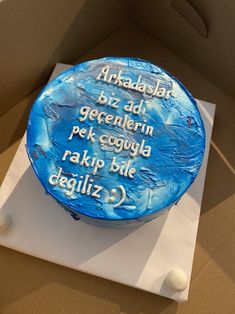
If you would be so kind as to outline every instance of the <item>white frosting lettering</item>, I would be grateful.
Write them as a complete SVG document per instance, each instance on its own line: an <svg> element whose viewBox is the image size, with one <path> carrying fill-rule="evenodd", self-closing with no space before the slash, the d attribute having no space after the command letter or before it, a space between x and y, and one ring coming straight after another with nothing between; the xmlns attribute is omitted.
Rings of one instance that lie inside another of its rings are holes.
<svg viewBox="0 0 235 314"><path fill-rule="evenodd" d="M68 159L71 163L78 164L82 167L82 166L87 167L93 168L92 174L94 175L96 174L98 170L103 168L105 164L103 159L99 159L95 157L92 158L92 157L88 155L88 151L87 150L83 150L83 153L81 154L78 152L72 152L66 149L62 158L62 161L66 161ZM48 179L51 180L52 184L51 182L52 186L54 181L53 182L54 177ZM66 157L71 156L68 158ZM56 185L56 184L57 183L53 184Z"/></svg>
<svg viewBox="0 0 235 314"><path fill-rule="evenodd" d="M78 135L81 138L85 138L86 133L88 133L86 138L92 142L93 143L95 142L95 138L94 137L95 133L93 131L93 127L89 127L89 131L87 132L88 131L84 128L81 129L79 126L73 126L72 130L68 139L70 142L73 139L74 135ZM93 112L91 114L92 117L94 116L94 109ZM91 119L89 120L94 120L93 118L89 118Z"/></svg>
<svg viewBox="0 0 235 314"><path fill-rule="evenodd" d="M101 91L101 93L97 101L98 104L104 105L106 104L112 107L113 108L117 109L119 108L118 104L120 101L120 99L115 97L112 97L115 95L113 92L111 97L106 96L104 95L104 91Z"/></svg>
<svg viewBox="0 0 235 314"><path fill-rule="evenodd" d="M125 129L135 131L135 132L139 129L141 129L141 133L145 134L147 136L152 136L153 134L153 127L142 122L135 122L135 121L131 119L130 120L128 115L124 115L124 118L120 116L107 115L107 113L102 111L103 112L99 112L98 110L95 111L88 106L82 106L80 110L80 115L79 120L84 123L87 119L91 121L95 121L95 117L98 122L98 124L104 123L109 125L116 126L125 130ZM91 139L94 140L94 137Z"/></svg>
<svg viewBox="0 0 235 314"><path fill-rule="evenodd" d="M125 177L134 178L134 176L133 176L136 171L136 170L133 166L131 169L131 161L129 160L126 162L122 161L119 163L116 162L116 157L113 157L112 160L109 170L109 171L114 173L118 172L119 174L120 175Z"/></svg>
<svg viewBox="0 0 235 314"><path fill-rule="evenodd" d="M124 150L126 150L124 151L131 150L130 151L129 155L133 158L139 155L141 155L145 157L150 157L151 153L151 147L146 145L145 147L145 140L142 140L140 144L133 141L121 139L122 138L117 138L111 135L104 134L100 136L99 141L102 145L102 149L104 150L106 146L114 147L114 151L115 153L119 153Z"/></svg>
<svg viewBox="0 0 235 314"><path fill-rule="evenodd" d="M171 86L171 82L169 81L163 81L159 79L156 80L153 85L146 82L142 81L142 76L140 75L138 76L137 81L132 82L132 78L131 78L127 76L123 76L123 72L120 70L116 73L110 73L110 66L104 66L100 71L96 79L99 80L125 88L134 90L144 94L145 93L149 95L155 96L159 98L163 98L167 99L171 97L172 88ZM165 87L168 83L169 87L167 88Z"/></svg>
<svg viewBox="0 0 235 314"><path fill-rule="evenodd" d="M98 173L100 178L103 167L105 172L110 172L115 179L117 175L131 179L135 179L134 176L137 170L133 165L135 162L134 158L141 157L147 158L151 156L152 147L147 144L148 140L147 136L152 137L154 133L154 127L146 122L152 113L145 114L148 107L148 100L144 99L130 100L130 98L124 100L116 96L116 86L110 92L106 90L99 90L95 103L93 98L91 104L81 106L77 119L84 124L83 128L77 125L72 126L67 141L77 141L79 148L79 141L89 141L94 144L92 151L96 150L97 144L101 150L106 151L109 158L104 160L97 157L97 152L90 156L88 151L89 147L80 152L70 150L72 146L65 150L61 159L65 163L71 163L80 167L84 167L86 173L78 178L78 174L68 173L63 173L61 166L58 170L56 174L52 174L48 180L49 184L64 191L65 196L70 197L77 193L95 198L100 198L103 187L94 183L95 179L89 177ZM169 99L173 94L171 81L161 80L153 76L146 80L141 74L135 77L129 76L121 70L112 69L108 64L107 66L102 67L96 78L104 86L103 82L144 94L148 97L154 97ZM119 185L117 190L113 188L110 195L107 187L105 185L105 191L110 196L105 199L112 204L114 208L118 208L125 202L127 195L123 185ZM132 139L132 131L147 137L145 138L136 136ZM110 157L109 152L113 152L122 156L120 157ZM96 129L89 125L94 123L99 129L96 136ZM119 153L127 151L131 159L126 159L126 154ZM101 124L105 124L108 126L102 130ZM122 130L126 131L128 136L125 137ZM119 115L115 115L115 110L118 110ZM116 132L112 134L112 127Z"/></svg>
<svg viewBox="0 0 235 314"><path fill-rule="evenodd" d="M74 178L78 176L75 174L71 173L72 178L68 178L64 175L62 175L62 168L60 167L57 174L54 174L49 177L48 181L51 185L56 186L60 189L62 189L64 193L67 197L71 197L74 193L77 193L89 195L94 198L100 198L100 192L102 191L103 187L96 184L95 185L93 184L94 180L89 177L91 176L87 175L86 174L85 178L82 176L80 176L80 181Z"/></svg>

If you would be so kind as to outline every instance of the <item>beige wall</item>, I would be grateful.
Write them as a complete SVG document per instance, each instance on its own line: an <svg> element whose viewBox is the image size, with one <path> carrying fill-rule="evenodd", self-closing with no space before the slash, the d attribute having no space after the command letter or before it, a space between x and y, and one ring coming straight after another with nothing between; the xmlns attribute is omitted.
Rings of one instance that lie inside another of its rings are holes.
<svg viewBox="0 0 235 314"><path fill-rule="evenodd" d="M8 110L15 104L46 81L56 62L64 62L71 63L90 48L116 30L128 21L129 7L129 2L124 0L19 0L4 0L0 2L0 115Z"/></svg>
<svg viewBox="0 0 235 314"><path fill-rule="evenodd" d="M234 82L235 72L235 37L234 33L235 27L234 13L235 9L235 1L225 1L194 0L190 1L199 13L208 29L208 39L203 38L190 24L192 17L188 14L188 22L165 0L136 0L23 0L19 1L13 0L2 0L0 6L0 115L7 111L18 102L46 82L56 62L72 63L89 49L104 39L131 19L156 38L232 96L235 96L235 86ZM187 0L171 0L184 5Z"/></svg>
<svg viewBox="0 0 235 314"><path fill-rule="evenodd" d="M231 95L235 97L235 82L234 84L235 73L235 1L231 0L227 1L192 0L188 1L196 8L208 28L208 38L206 39L199 35L179 13L170 5L170 1L162 0L145 0L144 2L139 0L132 0L132 17L134 21L159 40L199 71ZM186 0L177 0L176 2L184 6ZM188 9L188 18L190 23L192 18ZM187 4L184 9L187 10Z"/></svg>

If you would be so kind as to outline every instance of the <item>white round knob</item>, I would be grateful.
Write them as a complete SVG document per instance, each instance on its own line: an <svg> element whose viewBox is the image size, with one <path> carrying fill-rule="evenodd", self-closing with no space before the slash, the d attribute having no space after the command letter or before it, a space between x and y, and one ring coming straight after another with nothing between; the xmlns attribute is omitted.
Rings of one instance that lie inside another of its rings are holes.
<svg viewBox="0 0 235 314"><path fill-rule="evenodd" d="M0 232L2 232L6 231L9 227L11 223L11 219L10 215L4 212L0 212Z"/></svg>
<svg viewBox="0 0 235 314"><path fill-rule="evenodd" d="M186 288L188 280L187 275L185 272L180 269L174 268L168 274L166 280L168 287L177 292L182 291Z"/></svg>

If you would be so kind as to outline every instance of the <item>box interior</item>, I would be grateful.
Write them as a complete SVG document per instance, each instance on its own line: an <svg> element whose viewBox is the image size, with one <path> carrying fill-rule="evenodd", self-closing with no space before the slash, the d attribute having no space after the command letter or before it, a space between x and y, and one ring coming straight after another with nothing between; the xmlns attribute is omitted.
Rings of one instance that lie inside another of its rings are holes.
<svg viewBox="0 0 235 314"><path fill-rule="evenodd" d="M0 180L4 177L25 130L29 112L33 101L42 86L47 80L56 62L77 63L89 59L112 55L117 56L134 56L150 60L170 72L188 88L195 98L209 101L217 104L215 124L212 140L195 257L190 295L191 301L179 310L186 313L196 308L200 311L200 303L204 306L204 312L213 308L221 312L232 312L232 303L228 298L235 297L234 280L234 233L235 216L234 205L235 201L234 162L235 149L234 144L234 132L235 104L233 82L235 71L233 58L235 54L233 13L235 8L235 3L230 1L227 5L219 1L190 0L190 9L187 1L171 1L174 7L167 1L124 1L112 0L86 1L58 0L56 7L54 1L5 1L0 2L0 34L2 46L0 53L1 66L0 87L0 130L1 134L0 149ZM122 296L126 291L135 298L139 296L138 307L143 311L147 309L144 304L147 297L149 301L148 313L156 313L156 309L166 309L175 314L175 306L157 297L157 301L139 292L131 292L130 288L120 288L116 291L117 286L102 281L105 287L100 286L100 291L92 290L92 294L98 298L102 298L111 303L110 310L115 308L116 304L121 304L127 312L133 313L131 306ZM1 268L5 269L11 259L29 261L30 257L22 257L1 247L5 257L0 263ZM40 275L43 281L48 276L47 263L35 262L34 276ZM8 289L12 289L11 283L22 279L21 274L16 274L13 266L9 266L12 272L12 280L2 278L2 285ZM62 280L57 272L58 266L52 265L53 279L59 286L55 290L60 293L60 285L67 283L66 279ZM26 276L31 291L37 289L37 283L32 281ZM13 301L17 300L22 292L15 287ZM85 284L87 277L80 273L77 277ZM106 293L110 288L114 296L112 300ZM195 18L192 26L188 21L188 16ZM215 277L221 281L219 287L214 284ZM222 294L224 299L223 307L218 301ZM97 279L89 278L91 282L98 286ZM46 287L53 294L53 286ZM224 291L230 291L229 297L225 295ZM199 13L199 18L194 9Z"/></svg>
<svg viewBox="0 0 235 314"><path fill-rule="evenodd" d="M70 0L58 0L55 5L54 1L47 0L40 3L23 0L19 4L13 1L5 0L0 3L0 34L2 46L0 53L1 66L0 89L0 114L2 114L47 81L51 71L57 62L73 63L90 49L126 24L132 21L146 32L165 45L175 53L229 94L235 97L234 84L235 66L233 60L235 52L235 39L233 32L235 25L234 17L235 3L231 1L226 5L221 1L183 0L173 0L169 1L159 0L147 0L143 3L139 0L82 0L78 1ZM126 43L124 38L118 53L130 55L132 51L125 52ZM145 51L145 43L140 40L136 42Z"/></svg>

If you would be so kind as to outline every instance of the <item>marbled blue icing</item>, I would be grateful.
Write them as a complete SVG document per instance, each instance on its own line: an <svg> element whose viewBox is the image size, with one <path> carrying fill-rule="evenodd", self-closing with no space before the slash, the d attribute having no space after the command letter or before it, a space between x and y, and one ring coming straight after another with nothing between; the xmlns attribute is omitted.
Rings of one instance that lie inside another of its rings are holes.
<svg viewBox="0 0 235 314"><path fill-rule="evenodd" d="M177 80L160 68L144 60L129 58L117 58L109 57L83 63L69 69L48 84L42 91L33 105L28 124L27 133L27 151L36 174L46 191L50 194L69 211L75 215L108 220L120 221L140 219L146 220L150 217L158 214L179 200L192 183L197 175L202 162L205 144L204 126L195 101L191 95ZM139 128L136 132L115 126L88 120L84 122L79 121L81 107L86 106L116 116L124 116L123 108L128 100L133 100L137 105L141 99L145 100L143 107L147 110L145 115L128 114L129 119L143 123L143 119L154 128L152 136L142 134ZM161 98L111 84L97 78L102 68L110 65L110 73L117 73L122 69L122 76L137 81L139 75L143 76L141 81L155 86L158 78L166 89L173 89L172 96L168 98ZM62 168L62 174L68 178L78 178L87 174L93 179L94 183L103 187L99 198L74 192L70 197L66 196L63 188L51 185L47 180L51 175L58 173L59 168ZM101 147L98 139L102 134L107 134L124 139L129 139L137 143L144 139L146 145L151 146L151 156L147 158L142 156L131 158L128 150L117 153L113 152L114 147L107 146ZM65 150L82 153L87 149L88 155L93 156L97 152L97 158L105 160L106 165L92 176L93 168L71 163L68 159L61 161ZM131 160L131 167L137 168L133 179L109 172L109 166L114 156L120 161ZM74 125L88 129L93 126L95 133L95 142L76 136L69 142L68 138ZM101 105L96 103L101 91L110 96L112 92L121 99L118 110L107 105ZM121 194L120 185L124 186L127 196L123 204L115 208L114 204L120 200ZM116 189L115 200L110 201L111 189Z"/></svg>

